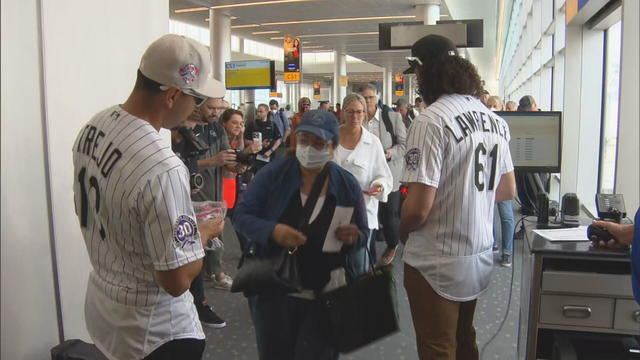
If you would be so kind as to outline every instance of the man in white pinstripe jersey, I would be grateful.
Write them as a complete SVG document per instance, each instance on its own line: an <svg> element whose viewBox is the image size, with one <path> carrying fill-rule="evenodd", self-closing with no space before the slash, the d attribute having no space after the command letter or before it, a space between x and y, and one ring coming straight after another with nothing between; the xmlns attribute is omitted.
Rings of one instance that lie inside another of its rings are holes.
<svg viewBox="0 0 640 360"><path fill-rule="evenodd" d="M478 359L473 318L477 297L488 287L492 265L492 232L494 202L513 198L515 191L513 167L508 144L510 136L506 122L489 110L476 98L482 91L481 81L473 64L458 56L455 45L448 39L437 35L429 35L419 40L413 45L409 71L416 72L420 93L428 107L412 122L407 139L405 162L402 181L408 185L408 194L402 208L400 230L401 241L406 242L403 257L405 264L405 286L409 298L420 359Z"/></svg>
<svg viewBox="0 0 640 360"><path fill-rule="evenodd" d="M191 39L175 35L165 35L151 44L142 57L134 89L124 104L112 106L98 113L81 129L73 148L74 176L74 198L81 229L93 268L89 278L85 304L86 325L90 335L98 348L110 359L200 359L204 350L204 335L191 295L187 290L202 267L203 243L221 233L224 225L218 220L197 223L190 198L189 175L183 163L162 140L158 130L174 128L181 124L198 104L210 97L223 97L225 92L224 85L210 77L210 55L205 46Z"/></svg>

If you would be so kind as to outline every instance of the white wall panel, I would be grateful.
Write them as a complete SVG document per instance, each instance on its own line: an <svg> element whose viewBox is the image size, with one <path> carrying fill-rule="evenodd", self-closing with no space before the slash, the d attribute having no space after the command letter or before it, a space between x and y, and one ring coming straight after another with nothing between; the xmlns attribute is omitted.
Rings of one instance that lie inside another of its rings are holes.
<svg viewBox="0 0 640 360"><path fill-rule="evenodd" d="M45 164L41 93L38 26L39 20L36 1L1 1L1 8L1 106L1 215L1 316L1 347L0 358L10 360L36 360L49 358L48 350L58 342L58 334L50 244Z"/></svg>
<svg viewBox="0 0 640 360"><path fill-rule="evenodd" d="M48 117L49 144L55 235L59 258L60 288L62 295L62 310L66 337L88 339L84 319L84 297L90 265L74 209L72 187L74 179L71 148L79 129L97 112L109 106L125 101L133 86L141 55L150 42L168 31L168 0L115 0L99 2L76 0L43 0L43 13L45 68Z"/></svg>

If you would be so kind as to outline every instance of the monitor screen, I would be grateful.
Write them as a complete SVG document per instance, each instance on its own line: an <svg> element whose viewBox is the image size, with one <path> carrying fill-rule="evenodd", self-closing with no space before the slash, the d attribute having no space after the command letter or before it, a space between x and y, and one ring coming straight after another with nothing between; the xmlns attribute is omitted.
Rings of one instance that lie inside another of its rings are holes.
<svg viewBox="0 0 640 360"><path fill-rule="evenodd" d="M248 61L233 61L225 63L225 85L228 90L257 89L275 89L275 63L270 60L250 60Z"/></svg>
<svg viewBox="0 0 640 360"><path fill-rule="evenodd" d="M548 173L559 173L561 162L561 112L542 111L538 112L495 112L506 121L509 127L511 136L510 147L511 154L515 169L521 171Z"/></svg>

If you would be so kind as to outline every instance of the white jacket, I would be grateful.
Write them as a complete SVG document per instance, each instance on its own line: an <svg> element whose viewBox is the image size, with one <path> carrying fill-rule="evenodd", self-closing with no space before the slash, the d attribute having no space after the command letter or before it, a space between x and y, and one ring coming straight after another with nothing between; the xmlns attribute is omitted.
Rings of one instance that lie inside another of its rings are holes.
<svg viewBox="0 0 640 360"><path fill-rule="evenodd" d="M368 228L373 229L378 229L378 201L386 202L389 194L392 190L393 182L393 177L390 169L387 163L382 146L379 139L362 126L362 134L360 139L354 150L344 159L337 152L335 162L354 175L363 191L369 190L376 184L381 184L384 190L374 197L363 193L365 203L367 211Z"/></svg>
<svg viewBox="0 0 640 360"><path fill-rule="evenodd" d="M392 191L398 191L404 163L406 140L406 128L399 113L391 111L389 113L389 117L392 127L397 139L397 144L393 146L391 134L387 131L383 121L381 108L379 106L375 115L364 127L380 140L383 150L389 150L391 154L391 158L388 164L393 176L393 186Z"/></svg>

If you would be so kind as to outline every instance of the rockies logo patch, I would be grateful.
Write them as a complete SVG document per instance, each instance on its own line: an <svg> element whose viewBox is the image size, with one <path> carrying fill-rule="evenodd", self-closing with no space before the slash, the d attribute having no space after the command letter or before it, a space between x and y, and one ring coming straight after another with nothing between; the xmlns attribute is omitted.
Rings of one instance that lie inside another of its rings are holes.
<svg viewBox="0 0 640 360"><path fill-rule="evenodd" d="M183 248L188 245L192 246L196 243L195 236L197 233L197 226L195 221L190 217L186 215L180 215L177 219L175 224L173 228L174 239L174 248L179 248L177 247Z"/></svg>
<svg viewBox="0 0 640 360"><path fill-rule="evenodd" d="M417 169L420 159L420 155L421 157L420 150L417 148L412 148L406 153L405 158L405 162L407 170L412 171L418 170Z"/></svg>

